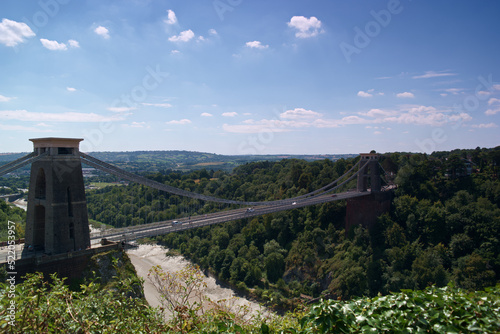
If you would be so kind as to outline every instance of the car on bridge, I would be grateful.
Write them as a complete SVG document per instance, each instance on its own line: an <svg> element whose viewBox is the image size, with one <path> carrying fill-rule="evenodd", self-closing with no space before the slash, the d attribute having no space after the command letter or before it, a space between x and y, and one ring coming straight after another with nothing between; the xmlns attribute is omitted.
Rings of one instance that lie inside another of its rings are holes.
<svg viewBox="0 0 500 334"><path fill-rule="evenodd" d="M182 223L179 221L174 220L173 222L172 220L172 226L178 225Z"/></svg>

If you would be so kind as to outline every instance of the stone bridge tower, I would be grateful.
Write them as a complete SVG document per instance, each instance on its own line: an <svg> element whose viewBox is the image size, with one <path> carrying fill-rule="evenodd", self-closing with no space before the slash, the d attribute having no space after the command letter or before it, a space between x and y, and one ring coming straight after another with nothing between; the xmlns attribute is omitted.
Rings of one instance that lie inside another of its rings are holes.
<svg viewBox="0 0 500 334"><path fill-rule="evenodd" d="M354 226L360 225L371 229L376 223L379 216L386 212L390 212L393 191L381 191L381 181L379 161L379 154L375 153L361 153L360 169L364 169L358 174L357 185L357 191L366 193L369 188L372 192L366 196L348 199L347 201L345 230L347 234L352 230Z"/></svg>
<svg viewBox="0 0 500 334"><path fill-rule="evenodd" d="M357 180L357 191L361 192L365 192L369 187L371 190L371 192L377 192L381 191L381 181L379 163L379 154L375 153L361 153L360 156L361 159L359 168L364 170L359 173Z"/></svg>
<svg viewBox="0 0 500 334"><path fill-rule="evenodd" d="M32 164L29 189L25 243L43 251L48 254L56 254L69 252L86 248L90 246L90 239L87 208L80 156L79 155L79 142L84 139L60 138L40 138L31 140L34 145L34 150L37 155L47 153L47 155Z"/></svg>

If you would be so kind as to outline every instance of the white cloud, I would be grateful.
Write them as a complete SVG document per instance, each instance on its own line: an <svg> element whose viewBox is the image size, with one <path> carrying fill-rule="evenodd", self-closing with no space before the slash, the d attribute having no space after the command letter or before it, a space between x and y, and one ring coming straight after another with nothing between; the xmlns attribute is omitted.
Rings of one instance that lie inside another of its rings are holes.
<svg viewBox="0 0 500 334"><path fill-rule="evenodd" d="M280 114L280 118L291 119L295 119L314 118L320 117L323 116L319 113L315 112L311 110L307 110L303 108L296 108L292 110L288 110Z"/></svg>
<svg viewBox="0 0 500 334"><path fill-rule="evenodd" d="M95 122L118 121L124 119L123 115L110 117L97 114L93 113L82 113L74 112L54 113L32 112L24 110L16 110L12 111L9 110L5 111L0 111L0 119L15 120L24 121L47 122Z"/></svg>
<svg viewBox="0 0 500 334"><path fill-rule="evenodd" d="M167 10L167 19L163 21L168 25L172 25L177 23L177 19L174 11L170 10Z"/></svg>
<svg viewBox="0 0 500 334"><path fill-rule="evenodd" d="M396 96L399 98L413 98L415 97L413 93L409 92L404 92L402 93L398 93Z"/></svg>
<svg viewBox="0 0 500 334"><path fill-rule="evenodd" d="M483 124L485 123L481 124L475 124L470 126L473 128L494 128L499 127L494 123Z"/></svg>
<svg viewBox="0 0 500 334"><path fill-rule="evenodd" d="M250 48L263 49L265 49L269 47L269 45L262 45L260 41L250 41L252 42L247 42L245 45Z"/></svg>
<svg viewBox="0 0 500 334"><path fill-rule="evenodd" d="M181 125L189 124L192 122L188 119L182 119L180 120L174 120L166 122L165 122L166 124Z"/></svg>
<svg viewBox="0 0 500 334"><path fill-rule="evenodd" d="M452 73L447 71L441 71L437 72L433 71L426 71L425 74L421 75L417 75L412 77L414 79L421 79L439 77L448 76L452 76L457 75L456 73Z"/></svg>
<svg viewBox="0 0 500 334"><path fill-rule="evenodd" d="M222 116L227 117L234 117L238 115L238 113L236 112L226 112L222 114Z"/></svg>
<svg viewBox="0 0 500 334"><path fill-rule="evenodd" d="M224 124L223 129L228 132L245 133L259 133L264 131L283 132L306 128L336 128L350 126L362 125L375 130L384 129L390 131L391 127L382 125L388 123L416 125L419 126L441 126L447 124L456 124L470 121L472 118L468 113L451 113L450 110L440 110L431 106L415 105L400 106L397 110L371 109L366 112L360 112L355 115L348 115L339 119L325 119L322 114L301 108L292 109L280 114L279 119L267 120L268 119L257 120L249 119L239 124ZM374 134L379 134L376 130Z"/></svg>
<svg viewBox="0 0 500 334"><path fill-rule="evenodd" d="M17 125L6 125L0 124L0 130L5 131L19 131L32 132L30 133L37 132L42 132L47 133L54 132L54 130L50 129L33 127L29 127ZM36 125L39 126L40 124Z"/></svg>
<svg viewBox="0 0 500 334"><path fill-rule="evenodd" d="M194 38L195 35L193 31L191 30L185 30L187 31L183 31L177 36L173 36L168 39L169 41L174 42L187 42L193 38Z"/></svg>
<svg viewBox="0 0 500 334"><path fill-rule="evenodd" d="M500 99L496 98L490 98L488 101L488 105L496 105L491 109L486 110L485 114L489 116L494 115L500 112L500 106L497 104L500 104ZM499 86L500 88L500 85Z"/></svg>
<svg viewBox="0 0 500 334"><path fill-rule="evenodd" d="M179 54L182 53L178 50L172 50L171 53L173 55Z"/></svg>
<svg viewBox="0 0 500 334"><path fill-rule="evenodd" d="M391 111L379 109L370 109L368 112L364 113L363 112L359 113L361 115L375 118L392 116L398 113L395 111Z"/></svg>
<svg viewBox="0 0 500 334"><path fill-rule="evenodd" d="M451 123L464 122L472 120L472 117L466 113L451 113L445 110L439 110L432 106L414 105L410 105L408 106L403 106L395 115L386 117L381 117L374 120L377 123L388 123L410 124L417 125L440 126Z"/></svg>
<svg viewBox="0 0 500 334"><path fill-rule="evenodd" d="M75 48L79 48L80 46L78 41L70 39L69 41L68 39L68 43L70 47Z"/></svg>
<svg viewBox="0 0 500 334"><path fill-rule="evenodd" d="M217 36L218 34L216 30L214 29L209 29L209 34L212 35Z"/></svg>
<svg viewBox="0 0 500 334"><path fill-rule="evenodd" d="M359 91L357 94L357 96L365 98L371 97L374 95L369 93L368 92L360 91Z"/></svg>
<svg viewBox="0 0 500 334"><path fill-rule="evenodd" d="M109 31L107 28L102 26L98 26L98 27L94 29L94 32L99 35L103 37L104 39L108 39L110 38Z"/></svg>
<svg viewBox="0 0 500 334"><path fill-rule="evenodd" d="M130 124L123 124L122 126L125 128L145 128L149 129L151 127L145 122L135 122L135 121Z"/></svg>
<svg viewBox="0 0 500 334"><path fill-rule="evenodd" d="M248 120L244 122L244 124L231 125L227 124L223 124L223 130L227 132L236 133L252 133L275 132L288 132L292 129L286 128L291 126L285 122L278 120L267 120L265 119L258 122L254 122L253 120Z"/></svg>
<svg viewBox="0 0 500 334"><path fill-rule="evenodd" d="M374 131L373 134L377 135L381 135L383 133L380 131Z"/></svg>
<svg viewBox="0 0 500 334"><path fill-rule="evenodd" d="M494 109L490 109L486 110L485 114L489 116L494 115L498 113L500 113L500 107L498 107Z"/></svg>
<svg viewBox="0 0 500 334"><path fill-rule="evenodd" d="M288 26L297 30L295 36L299 38L307 38L316 36L324 31L321 28L322 22L312 15L309 19L303 16L293 16L288 24Z"/></svg>
<svg viewBox="0 0 500 334"><path fill-rule="evenodd" d="M11 97L7 97L2 95L0 95L0 102L8 102L12 99Z"/></svg>
<svg viewBox="0 0 500 334"><path fill-rule="evenodd" d="M41 42L44 47L50 50L55 51L62 51L67 50L67 47L65 43L58 43L57 41L53 41L45 39L40 39Z"/></svg>
<svg viewBox="0 0 500 334"><path fill-rule="evenodd" d="M172 107L172 105L168 103L142 103L142 105L147 106L160 107L164 108L168 108Z"/></svg>
<svg viewBox="0 0 500 334"><path fill-rule="evenodd" d="M480 91L476 93L480 96L487 96L491 95L491 92L487 91Z"/></svg>
<svg viewBox="0 0 500 334"><path fill-rule="evenodd" d="M70 87L66 87L67 91L71 92L75 92L76 90L76 88Z"/></svg>
<svg viewBox="0 0 500 334"><path fill-rule="evenodd" d="M205 112L200 115L203 117L212 117L213 115L209 113Z"/></svg>
<svg viewBox="0 0 500 334"><path fill-rule="evenodd" d="M370 121L364 118L359 117L354 115L350 116L343 117L340 121L336 120L333 120L333 122L330 121L329 123L333 125L335 127L339 125L362 124L370 123Z"/></svg>
<svg viewBox="0 0 500 334"><path fill-rule="evenodd" d="M18 22L3 18L0 24L0 43L5 45L9 47L13 47L21 43L25 42L25 38L34 37L35 34L28 25L22 22Z"/></svg>
<svg viewBox="0 0 500 334"><path fill-rule="evenodd" d="M137 109L134 107L109 107L106 109L113 112L122 113L120 112L125 112Z"/></svg>
<svg viewBox="0 0 500 334"><path fill-rule="evenodd" d="M500 103L500 99L496 98L490 98L488 101L488 105L491 105L495 103Z"/></svg>
<svg viewBox="0 0 500 334"><path fill-rule="evenodd" d="M444 91L451 94L456 95L457 95L462 92L463 92L464 89L462 88L450 88L442 90Z"/></svg>

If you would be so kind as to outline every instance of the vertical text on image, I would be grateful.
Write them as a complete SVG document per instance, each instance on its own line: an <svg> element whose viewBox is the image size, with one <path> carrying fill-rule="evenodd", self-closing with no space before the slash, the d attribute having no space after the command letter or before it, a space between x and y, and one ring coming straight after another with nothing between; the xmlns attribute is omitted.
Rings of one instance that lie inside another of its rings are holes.
<svg viewBox="0 0 500 334"><path fill-rule="evenodd" d="M11 326L15 326L15 317L16 311L15 292L16 278L15 263L16 255L15 251L16 235L16 223L12 221L8 220L8 247L7 266L8 270L7 275L7 283L8 281L7 292L8 297L10 300L9 305L7 308L7 312L8 324Z"/></svg>

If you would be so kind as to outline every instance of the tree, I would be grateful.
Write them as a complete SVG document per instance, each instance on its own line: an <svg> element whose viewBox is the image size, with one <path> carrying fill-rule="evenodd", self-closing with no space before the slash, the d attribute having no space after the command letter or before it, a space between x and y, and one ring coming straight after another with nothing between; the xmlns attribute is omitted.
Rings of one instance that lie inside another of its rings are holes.
<svg viewBox="0 0 500 334"><path fill-rule="evenodd" d="M274 251L273 253L266 257L265 261L265 265L267 277L270 282L274 283L283 276L285 269L285 263L283 255Z"/></svg>
<svg viewBox="0 0 500 334"><path fill-rule="evenodd" d="M458 259L458 265L453 274L454 281L458 286L472 291L481 289L488 286L493 286L495 283L495 272L487 267L489 266L487 261L477 253L474 253Z"/></svg>
<svg viewBox="0 0 500 334"><path fill-rule="evenodd" d="M189 264L181 270L174 272L166 272L159 266L155 266L151 268L148 274L148 278L160 295L160 300L163 307L179 318L184 314L195 313L202 309L203 305L203 300L204 290L208 287L204 280L205 276L201 272L198 266Z"/></svg>
<svg viewBox="0 0 500 334"><path fill-rule="evenodd" d="M429 248L423 252L423 254L416 258L412 265L412 275L418 289L422 289L428 286L435 284L438 286L444 286L448 281L448 274L443 265L443 260L440 255L438 250L435 246L434 248Z"/></svg>

